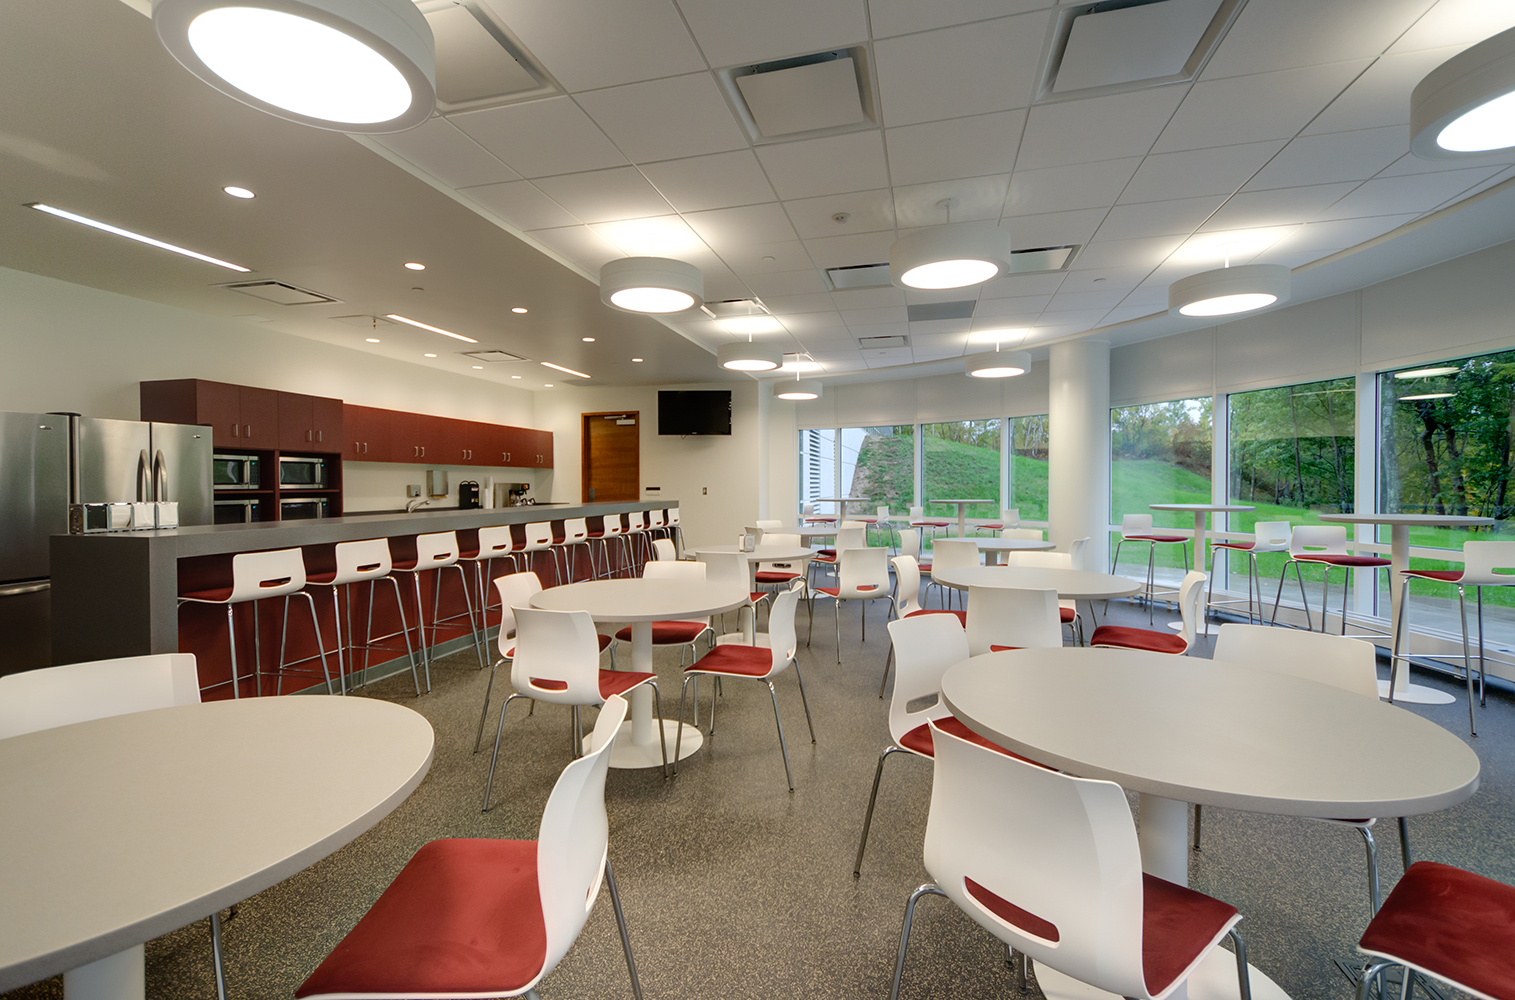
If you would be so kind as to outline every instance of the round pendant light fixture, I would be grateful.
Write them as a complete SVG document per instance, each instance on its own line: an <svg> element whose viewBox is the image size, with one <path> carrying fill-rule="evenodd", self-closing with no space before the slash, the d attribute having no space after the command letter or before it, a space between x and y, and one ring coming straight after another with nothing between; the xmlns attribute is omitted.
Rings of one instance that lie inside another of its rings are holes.
<svg viewBox="0 0 1515 1000"><path fill-rule="evenodd" d="M752 372L772 371L782 366L783 354L778 346L753 343L753 341L722 344L717 351L718 363L722 368L735 371Z"/></svg>
<svg viewBox="0 0 1515 1000"><path fill-rule="evenodd" d="M672 258L643 256L616 259L602 265L600 273L600 296L605 304L626 312L661 314L679 312L698 307L703 301L704 289L702 272L694 265Z"/></svg>
<svg viewBox="0 0 1515 1000"><path fill-rule="evenodd" d="M889 262L891 282L897 286L920 289L949 289L979 284L1009 271L1011 256L1010 233L991 222L971 222L944 225L920 230L895 240L890 249Z"/></svg>
<svg viewBox="0 0 1515 1000"><path fill-rule="evenodd" d="M968 356L964 367L967 375L978 378L1002 378L1023 375L1030 369L1032 362L1029 352L1019 351L995 351Z"/></svg>
<svg viewBox="0 0 1515 1000"><path fill-rule="evenodd" d="M430 26L412 0L153 0L153 23L161 42L180 63L207 84L245 104L284 119L324 129L353 133L380 134L402 131L424 122L435 110L435 46Z"/></svg>
<svg viewBox="0 0 1515 1000"><path fill-rule="evenodd" d="M1515 148L1515 28L1495 35L1462 51L1431 72L1414 88L1411 98L1411 150L1419 157L1433 159L1459 159Z"/></svg>
<svg viewBox="0 0 1515 1000"><path fill-rule="evenodd" d="M1188 276L1172 283L1169 288L1169 313L1191 317L1227 316L1252 311L1290 300L1292 276L1290 269L1281 265L1256 264L1216 269Z"/></svg>
<svg viewBox="0 0 1515 1000"><path fill-rule="evenodd" d="M803 380L797 379L792 382L781 382L774 385L773 394L776 398L796 401L813 400L821 397L823 389L822 383L816 380Z"/></svg>

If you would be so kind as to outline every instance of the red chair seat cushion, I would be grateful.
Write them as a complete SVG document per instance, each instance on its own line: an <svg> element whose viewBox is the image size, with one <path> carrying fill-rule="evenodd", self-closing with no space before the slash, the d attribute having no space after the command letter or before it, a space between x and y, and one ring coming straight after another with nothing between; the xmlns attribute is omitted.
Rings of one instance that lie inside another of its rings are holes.
<svg viewBox="0 0 1515 1000"><path fill-rule="evenodd" d="M1253 548L1255 543L1249 542L1217 542L1212 545L1217 548L1223 548L1241 551L1249 551Z"/></svg>
<svg viewBox="0 0 1515 1000"><path fill-rule="evenodd" d="M715 647L703 657L687 668L685 672L716 673L739 676L762 677L768 675L773 666L773 657L771 649L737 644L723 644Z"/></svg>
<svg viewBox="0 0 1515 1000"><path fill-rule="evenodd" d="M990 652L994 652L1013 651L1022 649L1025 647L1016 647L1012 646L991 644L989 648Z"/></svg>
<svg viewBox="0 0 1515 1000"><path fill-rule="evenodd" d="M966 628L967 612L962 610L940 609L923 609L918 611L912 612L904 616L907 618L921 615L936 614L949 614L956 615L959 619L964 628Z"/></svg>
<svg viewBox="0 0 1515 1000"><path fill-rule="evenodd" d="M760 584L782 584L799 578L799 574L779 571L764 571L760 570L755 573L755 581Z"/></svg>
<svg viewBox="0 0 1515 1000"><path fill-rule="evenodd" d="M913 520L909 523L913 526L936 527L946 527L951 526L955 522L944 520Z"/></svg>
<svg viewBox="0 0 1515 1000"><path fill-rule="evenodd" d="M1073 623L1078 613L1072 608L1063 608L1059 607L1060 617L1061 624L1069 624Z"/></svg>
<svg viewBox="0 0 1515 1000"><path fill-rule="evenodd" d="M606 698L624 693L650 680L655 680L656 675L652 673L601 669L599 673L599 686L601 697Z"/></svg>
<svg viewBox="0 0 1515 1000"><path fill-rule="evenodd" d="M1294 557L1295 561L1314 563L1352 568L1374 568L1387 567L1391 565L1390 560L1369 556L1337 555L1321 555L1301 554Z"/></svg>
<svg viewBox="0 0 1515 1000"><path fill-rule="evenodd" d="M1040 767L1044 766L995 744L969 728L957 717L950 715L937 720L937 724L944 732L998 753L1015 758ZM934 758L934 747L929 724L924 724L908 732L899 742L900 747L928 758Z"/></svg>
<svg viewBox="0 0 1515 1000"><path fill-rule="evenodd" d="M369 993L399 995L469 993L490 995L519 992L539 976L546 958L546 930L538 891L535 841L492 839L444 839L424 845L346 937L295 992L296 997L336 993Z"/></svg>
<svg viewBox="0 0 1515 1000"><path fill-rule="evenodd" d="M1091 646L1109 646L1166 653L1181 654L1187 649L1187 644L1181 636L1171 633L1164 633L1132 627L1104 625L1095 629L1089 641Z"/></svg>
<svg viewBox="0 0 1515 1000"><path fill-rule="evenodd" d="M1410 569L1401 571L1401 575L1416 578L1455 583L1459 583L1463 575L1463 570L1423 570Z"/></svg>
<svg viewBox="0 0 1515 1000"><path fill-rule="evenodd" d="M817 587L813 589L820 593L836 598L839 594L839 588L833 587ZM862 585L856 589L861 592L868 591L879 591L878 585Z"/></svg>
<svg viewBox="0 0 1515 1000"><path fill-rule="evenodd" d="M761 592L749 592L749 599L754 604L771 599L772 593L765 591Z"/></svg>
<svg viewBox="0 0 1515 1000"><path fill-rule="evenodd" d="M1153 535L1132 535L1124 536L1125 540L1145 540L1153 542L1166 543L1182 543L1190 541L1186 536L1172 536L1151 534Z"/></svg>
<svg viewBox="0 0 1515 1000"><path fill-rule="evenodd" d="M1193 890L1143 873L1143 937L1142 944L1144 977L1149 993L1156 995L1166 989L1228 926L1238 911L1227 903Z"/></svg>
<svg viewBox="0 0 1515 1000"><path fill-rule="evenodd" d="M1366 929L1358 945L1363 951L1411 964L1470 991L1504 999L1515 996L1515 887L1443 864L1421 861L1412 864Z"/></svg>
<svg viewBox="0 0 1515 1000"><path fill-rule="evenodd" d="M228 586L224 588L217 588L183 593L178 596L183 599L206 602L223 603L228 602L233 592L233 588Z"/></svg>
<svg viewBox="0 0 1515 1000"><path fill-rule="evenodd" d="M678 621L660 621L651 623L652 641L653 645L681 645L691 643L708 627L703 623ZM625 642L632 642L632 627L628 626L615 633L615 639Z"/></svg>

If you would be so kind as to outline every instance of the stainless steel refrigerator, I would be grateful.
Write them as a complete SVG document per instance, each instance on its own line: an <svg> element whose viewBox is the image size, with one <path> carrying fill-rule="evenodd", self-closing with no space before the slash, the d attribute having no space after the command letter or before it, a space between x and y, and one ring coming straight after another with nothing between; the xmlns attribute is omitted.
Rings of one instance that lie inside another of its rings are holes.
<svg viewBox="0 0 1515 1000"><path fill-rule="evenodd" d="M177 500L180 525L213 523L212 451L209 427L89 418L72 415L0 412L0 637L0 674L50 664L49 579L49 536L68 532L70 503Z"/></svg>

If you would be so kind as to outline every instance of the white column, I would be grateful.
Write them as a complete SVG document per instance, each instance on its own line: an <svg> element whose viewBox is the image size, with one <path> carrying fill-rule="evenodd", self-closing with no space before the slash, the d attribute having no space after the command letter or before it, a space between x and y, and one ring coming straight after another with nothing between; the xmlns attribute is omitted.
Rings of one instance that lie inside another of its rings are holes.
<svg viewBox="0 0 1515 1000"><path fill-rule="evenodd" d="M1094 571L1108 566L1108 539L1110 484L1109 343L1095 340L1079 340L1051 346L1049 389L1049 538L1063 551L1074 539L1089 537L1085 566Z"/></svg>

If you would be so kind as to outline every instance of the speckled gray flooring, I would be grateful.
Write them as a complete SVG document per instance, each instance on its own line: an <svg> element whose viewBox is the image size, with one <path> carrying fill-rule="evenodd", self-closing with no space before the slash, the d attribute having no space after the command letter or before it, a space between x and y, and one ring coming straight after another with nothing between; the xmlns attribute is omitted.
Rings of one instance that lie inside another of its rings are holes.
<svg viewBox="0 0 1515 1000"><path fill-rule="evenodd" d="M787 792L767 691L755 682L726 681L717 738L683 764L679 778L665 784L658 771L612 771L607 786L613 859L647 1000L804 996L818 1000L886 997L905 899L926 878L920 856L932 773L928 762L897 756L888 763L861 880L853 881L851 866L877 754L887 743L886 704L876 696L887 640L881 602L869 615L868 642L860 646L857 608L843 609L841 666L835 662L830 609L818 607L814 645L799 654L820 741L810 744L793 675L777 680L797 791ZM469 652L438 661L432 693L416 700L401 677L374 683L363 693L411 706L431 720L438 736L434 766L418 790L390 816L338 853L246 902L224 928L231 1000L287 999L423 843L448 836L533 838L544 802L569 754L567 709L543 705L529 718L517 702L507 722L493 811L478 811L489 755L472 751L485 680ZM1356 832L1288 818L1215 810L1206 813L1204 851L1191 856L1190 883L1239 907L1252 961L1297 1000L1349 997L1349 986L1332 961L1348 955L1367 918L1363 853ZM1515 883L1515 698L1493 687L1473 746L1484 762L1482 789L1463 806L1410 820L1414 855L1462 866ZM908 998L1012 997L1017 992L998 943L940 898L927 898L918 913L902 995ZM603 894L578 942L539 990L544 998L631 996L610 905ZM147 996L167 1000L215 997L205 920L147 945ZM1392 824L1380 824L1381 872L1385 894L1402 873ZM1410 707L1465 738L1465 706ZM677 698L677 652L657 657L668 711ZM6 994L6 1000L62 997L61 979ZM1145 626L1146 612L1112 604L1108 621ZM1448 681L1422 674L1418 681L1458 692Z"/></svg>

